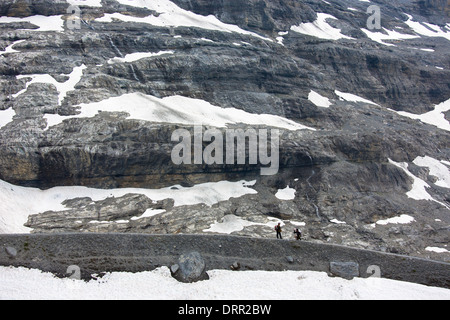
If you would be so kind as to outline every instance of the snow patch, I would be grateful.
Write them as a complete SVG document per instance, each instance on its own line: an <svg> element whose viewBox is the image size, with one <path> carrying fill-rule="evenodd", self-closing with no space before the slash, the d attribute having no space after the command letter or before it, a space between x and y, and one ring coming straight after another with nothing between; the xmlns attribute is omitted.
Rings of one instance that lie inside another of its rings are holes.
<svg viewBox="0 0 450 320"><path fill-rule="evenodd" d="M142 215L138 217L133 217L129 219L132 220L138 220L144 218L155 216L163 213L167 211L163 209L153 209L149 208L151 209L147 209Z"/></svg>
<svg viewBox="0 0 450 320"><path fill-rule="evenodd" d="M438 186L446 188L450 188L450 171L448 167L440 161L435 159L428 156L423 157L419 157L414 160L413 163L421 167L427 167L429 170L431 175L437 178L439 180L435 184Z"/></svg>
<svg viewBox="0 0 450 320"><path fill-rule="evenodd" d="M343 221L339 221L338 219L333 219L329 221L335 224L345 224L347 223Z"/></svg>
<svg viewBox="0 0 450 320"><path fill-rule="evenodd" d="M335 90L336 95L338 95L342 101L343 100L350 102L361 102L369 104L377 105L379 105L371 101L358 96L353 94L341 92L337 90Z"/></svg>
<svg viewBox="0 0 450 320"><path fill-rule="evenodd" d="M234 108L223 108L215 106L203 100L190 98L179 96L173 96L160 98L140 93L132 93L89 104L82 104L78 106L80 114L71 116L45 115L49 126L56 125L69 118L86 118L94 117L99 111L106 112L125 112L129 114L129 118L132 119L154 122L173 123L190 125L201 124L216 127L225 127L229 124L244 123L251 125L263 125L276 127L291 130L301 130L306 129L315 131L315 129L307 127L282 117L268 114L253 114Z"/></svg>
<svg viewBox="0 0 450 320"><path fill-rule="evenodd" d="M284 45L284 36L288 34L290 32L286 31L286 32L281 31L279 32L278 33L279 37L276 38L278 44L285 46Z"/></svg>
<svg viewBox="0 0 450 320"><path fill-rule="evenodd" d="M8 17L4 16L0 17L0 23L28 22L39 27L36 29L25 29L25 30L42 32L46 31L50 31L63 32L64 30L64 20L62 19L62 15L50 16L34 15L36 16L24 17L26 18Z"/></svg>
<svg viewBox="0 0 450 320"><path fill-rule="evenodd" d="M388 40L395 40L393 41L402 40L413 39L418 38L422 36L433 37L442 37L450 41L450 32L444 31L438 26L428 23L423 23L412 21L413 17L410 15L404 14L408 16L408 20L404 23L418 35L403 34L393 30L388 30L382 27L383 33L378 31L376 32L370 31L364 28L360 28L370 39L381 44L388 46L394 46L396 45L384 41ZM432 52L435 50L429 49L419 49L425 51Z"/></svg>
<svg viewBox="0 0 450 320"><path fill-rule="evenodd" d="M310 91L308 98L309 100L318 107L329 108L331 105L331 103L328 98L322 96L316 92L312 90Z"/></svg>
<svg viewBox="0 0 450 320"><path fill-rule="evenodd" d="M146 58L154 57L163 55L168 54L172 54L175 52L173 51L161 51L159 52L139 52L128 54L124 57L116 57L108 60L108 64L123 63L128 63L140 60Z"/></svg>
<svg viewBox="0 0 450 320"><path fill-rule="evenodd" d="M84 64L78 67L74 67L72 72L68 75L69 79L65 82L61 83L57 81L51 75L47 74L20 75L16 77L17 79L30 78L32 79L26 83L26 88L11 96L15 98L27 91L30 84L37 83L46 83L51 84L55 86L58 92L58 104L60 105L65 98L67 94L67 92L75 90L75 86L79 83L83 74L83 70L87 68Z"/></svg>
<svg viewBox="0 0 450 320"><path fill-rule="evenodd" d="M19 40L12 43L12 44L5 48L5 50L0 52L0 56L1 56L8 53L12 53L19 52L18 50L13 49L13 48L15 45L25 41L26 40Z"/></svg>
<svg viewBox="0 0 450 320"><path fill-rule="evenodd" d="M13 118L15 115L16 114L14 109L12 108L11 108L4 110L0 110L0 128L4 127L7 124L13 121Z"/></svg>
<svg viewBox="0 0 450 320"><path fill-rule="evenodd" d="M447 131L450 131L450 125L449 121L445 117L445 112L450 111L450 98L448 100L440 104L435 106L435 109L429 112L420 115L407 112L403 111L394 111L398 114L412 119L416 119L422 121L420 122L426 123Z"/></svg>
<svg viewBox="0 0 450 320"><path fill-rule="evenodd" d="M448 249L437 247L427 247L425 250L427 251L439 253L449 253L450 251L446 250Z"/></svg>
<svg viewBox="0 0 450 320"><path fill-rule="evenodd" d="M277 193L275 195L278 199L283 200L294 200L295 198L295 194L296 190L294 188L290 188L288 185L285 189L279 189Z"/></svg>
<svg viewBox="0 0 450 320"><path fill-rule="evenodd" d="M213 224L208 229L204 229L203 232L209 232L223 234L230 234L234 232L242 231L246 227L255 225L271 227L269 228L273 229L277 222L270 221L267 223L259 223L253 222L246 220L234 215L230 214L223 217L222 221L220 222L217 221Z"/></svg>
<svg viewBox="0 0 450 320"><path fill-rule="evenodd" d="M412 189L405 194L410 198L416 200L423 200L432 201L436 202L450 210L450 207L443 203L434 199L426 190L426 189L430 187L426 182L412 174L408 169L408 163L399 163L392 161L394 160L389 159L389 163L390 163L402 169L407 175L413 179L413 184Z"/></svg>
<svg viewBox="0 0 450 320"><path fill-rule="evenodd" d="M289 220L289 224L290 223L295 226L306 226L306 223L305 222L301 222Z"/></svg>
<svg viewBox="0 0 450 320"><path fill-rule="evenodd" d="M334 16L324 13L317 13L317 17L316 21L307 23L301 23L300 25L291 27L291 30L295 32L315 37L323 39L331 40L348 39L354 39L343 34L342 34L340 29L335 28L329 25L326 21L328 19L333 19L338 20Z"/></svg>
<svg viewBox="0 0 450 320"><path fill-rule="evenodd" d="M412 35L399 33L400 32L388 30L384 28L381 29L388 34L387 35L381 32L376 32L370 31L364 28L360 29L373 41L377 42L383 45L390 46L396 46L393 44L385 42L387 40L403 40L410 39L419 38L419 36Z"/></svg>
<svg viewBox="0 0 450 320"><path fill-rule="evenodd" d="M244 30L235 25L227 24L223 23L213 15L203 16L183 9L179 7L174 3L168 0L138 0L134 1L124 0L117 0L120 4L153 10L158 13L158 16L150 15L146 17L134 17L118 13L106 14L104 17L96 19L96 21L103 22L112 22L112 19L116 19L127 22L147 23L155 26L166 27L170 26L177 27L194 27L225 32L235 32L260 38L272 42L272 39L264 37L252 32Z"/></svg>
<svg viewBox="0 0 450 320"><path fill-rule="evenodd" d="M414 32L423 36L432 37L442 37L450 41L450 32L443 31L439 26L428 23L422 23L414 21L412 21L413 17L410 15L406 14L404 15L408 16L408 20L405 22Z"/></svg>
<svg viewBox="0 0 450 320"><path fill-rule="evenodd" d="M375 223L379 225L396 224L408 224L414 222L415 220L414 218L408 215L404 214L403 215L396 217L391 218L383 220L379 220Z"/></svg>

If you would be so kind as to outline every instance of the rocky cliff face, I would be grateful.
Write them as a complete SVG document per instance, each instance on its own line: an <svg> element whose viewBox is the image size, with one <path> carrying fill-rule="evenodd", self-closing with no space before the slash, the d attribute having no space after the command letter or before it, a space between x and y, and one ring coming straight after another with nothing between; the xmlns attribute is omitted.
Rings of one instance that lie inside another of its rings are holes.
<svg viewBox="0 0 450 320"><path fill-rule="evenodd" d="M127 232L172 233L229 232L247 236L273 237L272 224L279 220L284 224L286 238L298 225L307 239L448 260L448 253L434 253L430 248L445 248L449 241L449 170L450 26L446 1L377 1L383 30L368 30L368 3L356 0L334 1L243 0L235 1L174 0L146 1L67 1L79 6L78 14L67 13L68 2L6 0L0 4L0 177L4 193L15 199L36 187L49 192L60 186L82 186L100 189L132 188L129 193L109 198L90 196L94 189L64 195L59 207L39 210L16 210L26 213L23 223L33 232ZM193 126L201 122L207 130L217 126L225 140L227 129L280 128L279 171L275 176L260 176L260 164L250 164L248 153L245 164L173 164L171 153L176 143L170 138L175 130L185 128L194 137ZM175 192L192 190L205 183L224 181L254 181L247 194L177 205L168 192L164 197L145 196L142 190L166 188ZM262 114L265 118L255 124L253 116ZM9 209L4 209L0 216L14 215ZM217 125L217 118L226 119L227 125ZM3 232L11 231L6 217ZM282 197L283 191L291 192L289 197Z"/></svg>

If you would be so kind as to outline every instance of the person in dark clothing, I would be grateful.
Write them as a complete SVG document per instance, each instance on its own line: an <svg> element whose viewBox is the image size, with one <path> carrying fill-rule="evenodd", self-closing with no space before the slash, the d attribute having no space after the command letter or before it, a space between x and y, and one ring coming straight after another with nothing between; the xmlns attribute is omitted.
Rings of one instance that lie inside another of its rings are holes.
<svg viewBox="0 0 450 320"><path fill-rule="evenodd" d="M277 240L278 238L282 239L281 231L282 233L282 231L280 223L279 222L277 226L275 226L275 230L277 235Z"/></svg>
<svg viewBox="0 0 450 320"><path fill-rule="evenodd" d="M296 240L300 240L301 238L301 232L297 227L294 231L294 233L296 236Z"/></svg>

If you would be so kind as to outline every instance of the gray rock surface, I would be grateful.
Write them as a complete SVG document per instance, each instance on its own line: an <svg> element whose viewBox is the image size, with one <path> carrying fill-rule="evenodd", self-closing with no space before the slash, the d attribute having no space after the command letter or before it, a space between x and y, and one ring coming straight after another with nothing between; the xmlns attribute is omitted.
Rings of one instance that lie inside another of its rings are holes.
<svg viewBox="0 0 450 320"><path fill-rule="evenodd" d="M259 193L223 201L210 207L203 204L175 207L171 198L157 202L135 194L98 201L76 199L66 202L64 211L31 213L26 225L36 233L81 232L177 234L200 233L229 214L256 223L232 234L245 236L273 238L273 230L265 226L273 217L282 220L289 234L301 221L303 238L313 242L342 244L355 247L449 261L449 255L426 251L427 247L441 247L449 243L449 190L436 184L436 178L425 168L419 168L411 163L420 155L450 162L449 132L400 115L392 110L423 114L450 97L450 42L444 38L423 36L408 40L388 42L394 47L371 41L361 29L366 27L368 4L357 0L328 1L246 0L228 1L174 0L180 7L204 15L213 15L222 21L273 40L243 34L188 27L169 28L116 20L106 24L95 20L111 12L141 18L155 13L150 10L123 5L113 0L102 0L102 8L82 7L83 21L80 29L61 32L37 32L26 22L0 23L0 51L21 39L14 47L17 52L0 54L0 110L14 110L13 121L0 128L0 179L16 185L46 189L56 186L86 186L105 189L130 187L157 188L225 180L257 180L253 188ZM69 118L57 125L47 128L46 115L77 115L77 106L133 92L138 92L160 98L177 95L204 100L223 108L233 107L252 113L265 113L284 117L317 130L282 131L280 143L280 171L276 176L261 177L258 166L243 165L175 166L169 157L174 144L169 137L180 125L127 119L125 112L103 112L89 118ZM415 33L405 24L407 12L417 21L433 23L443 28L449 24L448 6L442 1L379 0L384 28L407 34ZM67 20L67 4L53 4L49 1L5 1L0 2L0 16L61 15ZM335 16L328 23L354 39L333 41L300 34L290 30L291 26L314 21L319 12ZM20 96L31 74L49 74L60 83L67 81L73 67L86 65L81 79L60 104L55 86L47 83L33 83ZM413 187L414 179L388 160L408 163L408 168L430 186L426 191L437 201L413 200L406 195ZM109 59L137 52L157 52L171 49L174 54L142 59L131 63L108 64ZM414 218L414 223L402 225L375 225L377 221L405 214ZM312 89L331 100L331 108L319 108L307 98ZM379 104L343 101L334 90L355 94ZM287 186L295 189L294 200L280 200L274 194ZM135 220L149 208L165 210L160 214ZM283 31L283 46L275 40Z"/></svg>
<svg viewBox="0 0 450 320"><path fill-rule="evenodd" d="M14 258L17 256L17 250L13 247L7 247L6 246L5 251L9 257Z"/></svg>
<svg viewBox="0 0 450 320"><path fill-rule="evenodd" d="M181 282L187 283L191 283L203 280L210 279L206 271L206 264L203 258L199 252L194 251L186 254L182 254L178 259L178 263L171 268L172 276L176 279Z"/></svg>
<svg viewBox="0 0 450 320"><path fill-rule="evenodd" d="M330 262L330 271L333 275L344 278L344 279L351 280L355 277L359 277L360 276L359 271L359 264L355 262L337 262L334 261Z"/></svg>

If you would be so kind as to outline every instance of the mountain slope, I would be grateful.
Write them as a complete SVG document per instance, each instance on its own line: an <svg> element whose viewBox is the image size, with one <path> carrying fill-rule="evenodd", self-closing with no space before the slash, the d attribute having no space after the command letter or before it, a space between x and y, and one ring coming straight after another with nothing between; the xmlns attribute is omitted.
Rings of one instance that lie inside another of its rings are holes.
<svg viewBox="0 0 450 320"><path fill-rule="evenodd" d="M19 232L74 232L78 231L176 233L199 233L211 229L213 225L241 219L250 222L230 231L240 235L274 237L272 223L282 221L286 234L299 225L306 239L408 254L448 261L449 184L450 36L448 9L446 1L310 1L267 0L213 1L192 0L124 1L7 1L0 3L0 126L0 174L3 202L16 204L2 206L3 232L13 232L11 212L21 212L13 226L25 224ZM216 126L224 140L228 129L280 129L279 168L276 175L260 176L262 163L250 163L249 153L244 164L175 164L171 154L177 143L170 138L176 129L184 129L195 139L195 125L203 125L203 130ZM197 191L225 180L243 182L248 191L228 197L228 189L214 201L200 200L181 205L169 200L180 190ZM21 206L38 187L56 196L56 206L42 210L34 206ZM382 29L369 30L367 9L372 3L380 8ZM143 199L132 195L167 188L164 198ZM67 13L68 3L81 5L75 17ZM292 190L290 197L277 198L279 190ZM396 217L407 217L408 224L392 224ZM112 191L97 199L97 189L107 189ZM124 206L140 208L116 214ZM129 194L122 194L118 188L132 188ZM429 251L437 246L443 253Z"/></svg>

